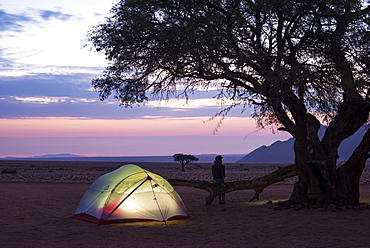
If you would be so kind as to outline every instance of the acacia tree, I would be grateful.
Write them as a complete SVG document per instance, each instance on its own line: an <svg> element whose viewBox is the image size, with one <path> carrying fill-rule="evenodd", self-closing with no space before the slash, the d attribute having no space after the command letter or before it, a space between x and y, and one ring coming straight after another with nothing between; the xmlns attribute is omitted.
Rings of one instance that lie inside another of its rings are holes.
<svg viewBox="0 0 370 248"><path fill-rule="evenodd" d="M179 162L181 166L181 169L184 173L185 169L185 166L191 162L194 161L198 161L199 159L193 155L190 155L178 153L173 155L173 158L175 162Z"/></svg>
<svg viewBox="0 0 370 248"><path fill-rule="evenodd" d="M96 51L104 53L109 64L102 76L93 80L93 85L99 91L102 101L112 94L125 106L146 103L151 95L168 98L177 94L187 97L188 93L213 87L220 89L218 97L226 97L234 100L234 104L224 110L223 115L232 107L241 104L254 106L254 116L259 126L276 125L280 130L288 132L294 137L295 170L299 177L287 204L320 207L330 203L355 205L359 203L359 180L364 168L370 149L370 130L364 134L363 139L350 158L342 165L338 165L338 148L341 142L369 121L370 100L370 26L368 2L360 0L312 0L308 1L294 0L128 0L121 1L112 8L111 15L105 22L93 28L88 36ZM322 122L328 124L323 138L319 140L318 131Z"/></svg>

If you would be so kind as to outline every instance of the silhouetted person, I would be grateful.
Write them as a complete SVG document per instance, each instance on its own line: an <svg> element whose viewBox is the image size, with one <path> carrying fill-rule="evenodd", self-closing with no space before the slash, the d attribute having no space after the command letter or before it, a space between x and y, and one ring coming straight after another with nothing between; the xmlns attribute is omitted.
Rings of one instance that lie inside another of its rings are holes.
<svg viewBox="0 0 370 248"><path fill-rule="evenodd" d="M213 165L212 168L213 183L220 183L220 184L224 183L225 175L225 165L222 164L223 158L223 157L219 155L215 157L215 160ZM219 204L225 204L225 194L219 194L218 196L219 200Z"/></svg>

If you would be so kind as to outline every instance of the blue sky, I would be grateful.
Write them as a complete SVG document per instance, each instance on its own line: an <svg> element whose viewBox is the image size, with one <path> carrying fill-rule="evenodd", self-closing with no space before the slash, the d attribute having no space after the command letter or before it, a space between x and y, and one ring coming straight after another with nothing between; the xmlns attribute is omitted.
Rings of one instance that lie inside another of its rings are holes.
<svg viewBox="0 0 370 248"><path fill-rule="evenodd" d="M104 20L114 2L93 0L72 0L57 1L14 0L0 3L0 157L11 156L29 156L46 154L69 153L98 156L136 156L171 155L175 153L198 154L210 153L229 154L245 154L262 145L268 145L277 140L287 140L290 136L285 133L272 134L270 130L256 132L254 121L249 118L250 111L242 112L241 108L232 111L217 132L214 132L219 120L206 121L220 111L220 105L212 98L217 92L199 92L192 96L188 104L183 100L173 100L166 102L151 101L144 106L136 106L132 108L120 107L114 98L101 102L98 98L98 93L91 87L91 80L102 73L107 63L102 55L92 51L87 47L86 34L95 25Z"/></svg>

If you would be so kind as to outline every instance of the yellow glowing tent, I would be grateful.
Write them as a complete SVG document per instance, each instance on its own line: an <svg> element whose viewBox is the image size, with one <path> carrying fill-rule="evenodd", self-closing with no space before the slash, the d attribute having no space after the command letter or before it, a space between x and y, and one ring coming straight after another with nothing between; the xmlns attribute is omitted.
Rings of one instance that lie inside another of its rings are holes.
<svg viewBox="0 0 370 248"><path fill-rule="evenodd" d="M102 224L117 222L154 220L163 221L171 219L182 219L188 217L187 210L182 200L178 194L174 189L165 179L158 175L145 170L138 166L133 164L128 164L117 169L98 178L87 190L81 200L74 214L74 218L90 221L95 223Z"/></svg>

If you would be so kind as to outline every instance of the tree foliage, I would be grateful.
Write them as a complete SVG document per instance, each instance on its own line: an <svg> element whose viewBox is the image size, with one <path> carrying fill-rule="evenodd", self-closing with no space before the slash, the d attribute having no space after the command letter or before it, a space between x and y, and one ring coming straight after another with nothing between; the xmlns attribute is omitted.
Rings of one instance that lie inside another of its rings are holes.
<svg viewBox="0 0 370 248"><path fill-rule="evenodd" d="M191 162L200 160L198 158L192 155L183 154L179 153L173 155L173 158L175 162L179 162L181 164L181 168L184 173L185 170L185 166Z"/></svg>
<svg viewBox="0 0 370 248"><path fill-rule="evenodd" d="M102 76L93 80L93 85L99 91L102 101L112 93L125 106L146 103L152 94L163 100L180 93L185 97L196 90L205 90L216 87L220 90L218 97L234 99L234 105L251 104L255 110L253 115L260 126L278 125L279 129L290 133L295 139L295 161L299 179L289 200L290 204L299 204L316 207L331 203L346 204L359 204L359 180L370 150L368 131L350 159L341 166L337 165L339 144L369 121L370 99L370 8L367 0L312 0L308 1L296 0L148 0L122 0L112 8L111 15L106 22L95 27L88 35L96 51L104 53L109 64ZM329 124L321 140L318 135L320 123Z"/></svg>

